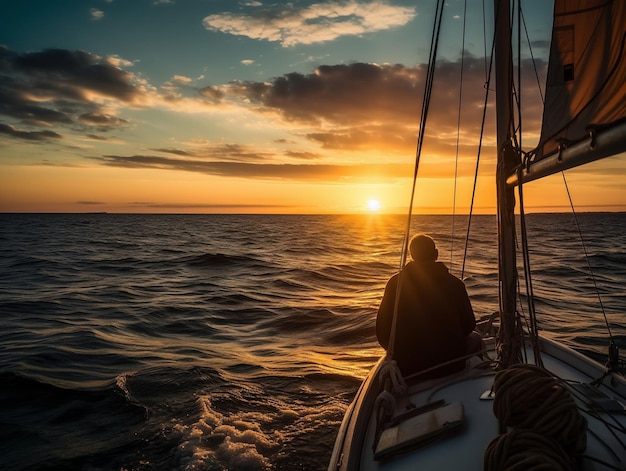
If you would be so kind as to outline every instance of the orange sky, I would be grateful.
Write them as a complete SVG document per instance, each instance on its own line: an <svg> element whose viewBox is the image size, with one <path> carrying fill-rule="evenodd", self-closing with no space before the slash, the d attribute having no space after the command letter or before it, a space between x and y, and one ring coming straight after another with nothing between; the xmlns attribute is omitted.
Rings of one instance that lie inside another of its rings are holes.
<svg viewBox="0 0 626 471"><path fill-rule="evenodd" d="M0 109L0 212L30 212L305 213L367 213L370 198L380 201L380 212L407 212L426 67L422 59L425 46L409 52L404 59L396 56L400 37L428 43L430 31L427 2L417 2L417 8L372 1L367 9L337 19L336 28L309 37L296 35L298 22L317 14L329 21L330 15L321 8L283 11L284 26L276 25L275 36L260 28L254 38L245 25L256 25L255 17L221 13L207 16L199 33L223 42L224 52L210 82L211 68L194 77L173 55L158 68L148 69L151 50L130 52L108 45L105 55L94 38L107 32L108 11L102 8L83 21L94 35L79 35L74 49L42 30L39 49L34 33L17 29L0 34L0 96L10 97ZM439 213L466 212L471 196L486 77L482 46L468 43L464 64L463 111L458 117L460 58L451 53L439 60L416 191L415 212ZM625 155L566 173L575 206L580 210L626 210ZM483 144L475 204L476 213L494 212L494 120L490 107ZM568 210L569 203L561 175L526 185L526 211ZM536 143L542 113L533 70L523 77L523 97L535 97L525 109L526 150ZM546 32L537 30L534 52L540 77L545 77ZM270 56L275 63L305 57L297 66L273 66L274 73L259 69ZM459 36L460 16L452 7L448 36ZM154 5L155 12L166 15L179 5ZM355 34L354 16L372 32ZM371 60L386 57L417 65L400 65ZM231 55L230 78L224 75ZM284 37L287 23L294 30ZM109 34L117 30L111 20ZM10 11L1 22L11 21ZM113 2L109 8L124 8Z"/></svg>

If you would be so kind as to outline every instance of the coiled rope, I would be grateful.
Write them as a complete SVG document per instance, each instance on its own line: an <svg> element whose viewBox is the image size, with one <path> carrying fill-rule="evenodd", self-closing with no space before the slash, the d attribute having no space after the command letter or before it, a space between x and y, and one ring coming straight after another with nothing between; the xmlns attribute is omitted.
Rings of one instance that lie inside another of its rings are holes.
<svg viewBox="0 0 626 471"><path fill-rule="evenodd" d="M530 364L517 364L497 373L493 385L495 396L493 406L494 413L499 422L501 434L488 445L484 457L484 470L522 470L572 469L574 457L581 455L586 450L587 421L580 413L572 396L564 384L545 370ZM543 466L548 456L553 466ZM518 465L521 459L524 463L523 467Z"/></svg>
<svg viewBox="0 0 626 471"><path fill-rule="evenodd" d="M484 471L562 471L571 470L570 460L557 442L533 432L515 430L499 436L488 445L485 455Z"/></svg>

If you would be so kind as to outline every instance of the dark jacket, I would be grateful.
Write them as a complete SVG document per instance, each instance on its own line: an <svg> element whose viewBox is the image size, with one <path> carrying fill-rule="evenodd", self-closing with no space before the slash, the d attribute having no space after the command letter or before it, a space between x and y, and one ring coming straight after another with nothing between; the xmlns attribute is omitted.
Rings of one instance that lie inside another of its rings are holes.
<svg viewBox="0 0 626 471"><path fill-rule="evenodd" d="M387 284L377 317L376 329L379 342L384 349L388 348L397 287L400 278L402 282L398 311L397 330L393 355L402 373L406 376L464 355L466 350L467 337L476 326L473 310L463 282L449 273L447 267L441 262L420 262L410 261L400 273L393 276ZM465 362L457 362L447 367L439 369L425 377L442 376L463 368Z"/></svg>

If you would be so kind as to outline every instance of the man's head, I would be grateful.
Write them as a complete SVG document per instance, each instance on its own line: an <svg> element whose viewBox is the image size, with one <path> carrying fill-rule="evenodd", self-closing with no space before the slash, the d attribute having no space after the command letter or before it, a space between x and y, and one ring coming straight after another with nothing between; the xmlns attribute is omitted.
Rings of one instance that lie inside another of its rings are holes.
<svg viewBox="0 0 626 471"><path fill-rule="evenodd" d="M410 242L409 249L412 258L417 262L433 262L437 260L438 256L438 251L432 238L421 234L413 237Z"/></svg>

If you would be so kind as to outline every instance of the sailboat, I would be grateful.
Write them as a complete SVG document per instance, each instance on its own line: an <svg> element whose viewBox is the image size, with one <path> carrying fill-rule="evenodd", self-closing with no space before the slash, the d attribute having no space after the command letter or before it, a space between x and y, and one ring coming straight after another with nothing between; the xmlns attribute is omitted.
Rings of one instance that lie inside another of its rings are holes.
<svg viewBox="0 0 626 471"><path fill-rule="evenodd" d="M523 152L519 146L514 105L514 74L512 46L512 8L510 0L494 0L494 37L497 138L497 164L496 177L499 273L499 304L498 321L483 330L485 350L465 358L465 369L448 376L420 378L420 373L404 379L388 354L382 357L367 376L346 412L332 452L328 471L369 470L571 470L626 470L626 380L619 370L623 367L616 344L608 342L607 364L601 364L558 342L540 335L532 307L532 291L527 294L529 311L525 320L519 310L516 223L520 225L524 273L530 273L526 251L522 188L524 183L626 151L626 0L555 0L553 26L541 136L537 148ZM426 125L423 112L420 130ZM517 202L520 215L514 215Z"/></svg>

